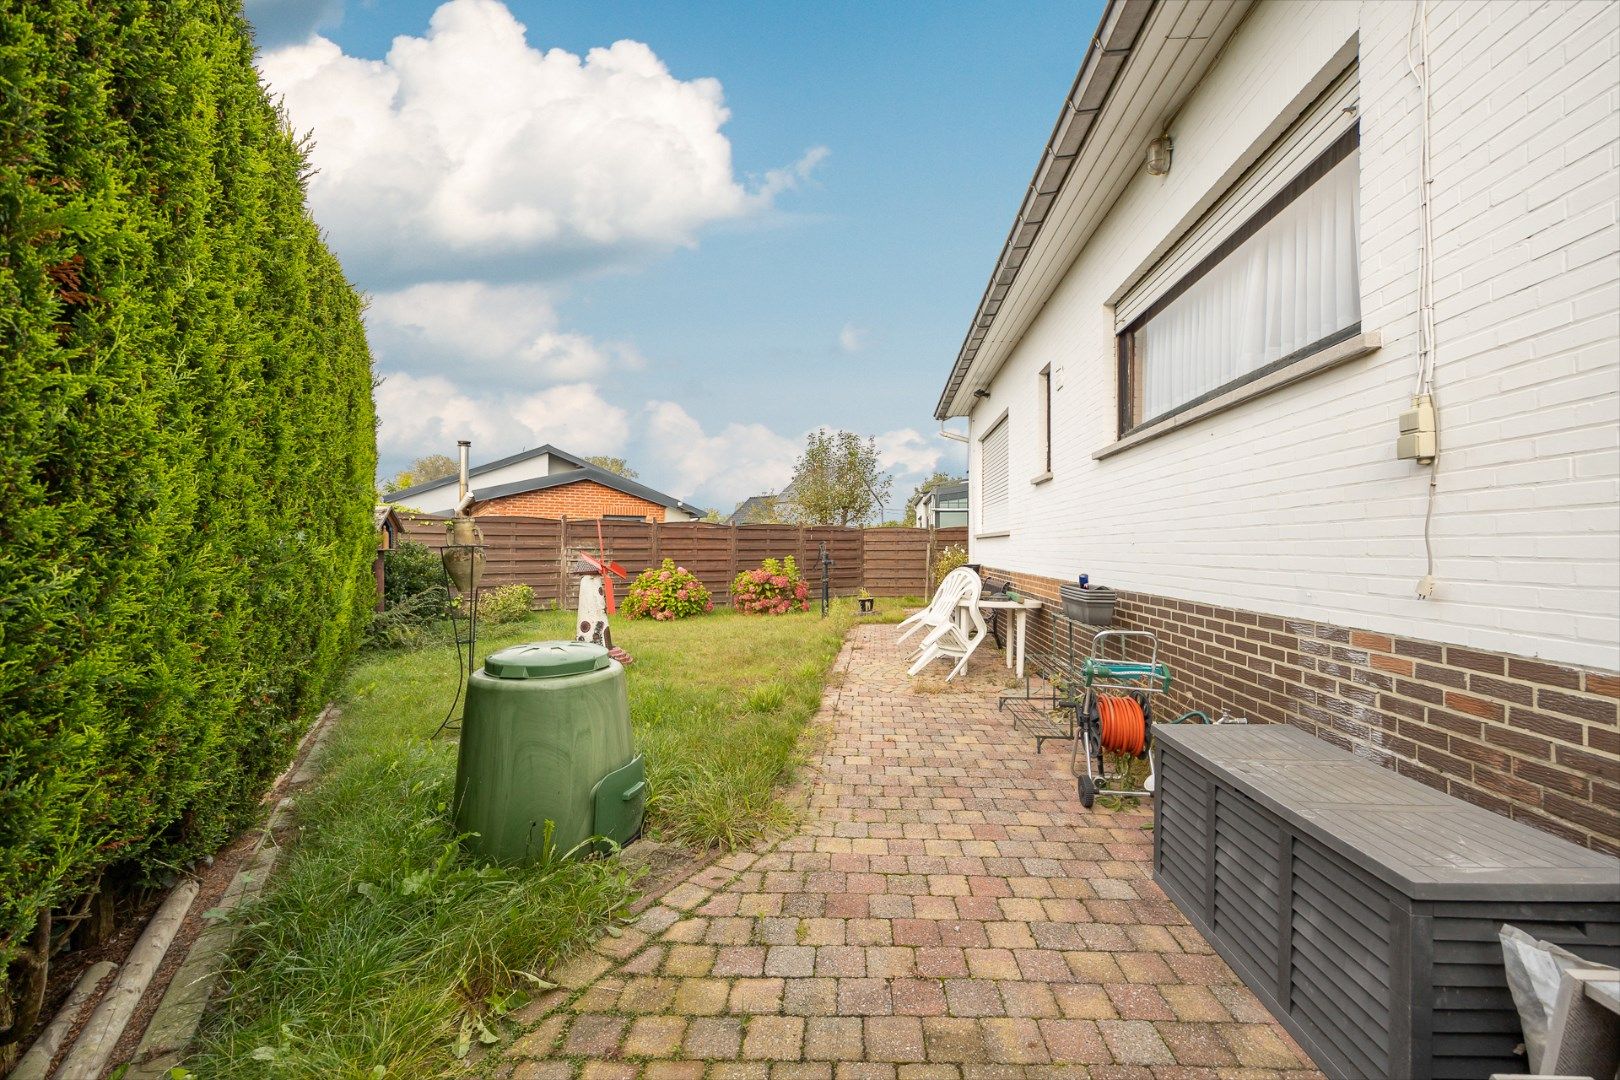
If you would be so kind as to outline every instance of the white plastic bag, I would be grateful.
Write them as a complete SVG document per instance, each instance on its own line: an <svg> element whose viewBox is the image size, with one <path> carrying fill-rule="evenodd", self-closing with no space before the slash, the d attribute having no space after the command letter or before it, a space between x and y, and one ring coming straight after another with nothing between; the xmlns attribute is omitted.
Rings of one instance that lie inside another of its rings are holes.
<svg viewBox="0 0 1620 1080"><path fill-rule="evenodd" d="M1531 1073L1542 1073L1542 1059L1549 1035L1563 971L1573 968L1607 968L1609 966L1588 961L1555 944L1537 939L1528 933L1505 923L1499 932L1504 954L1507 982L1520 1018Z"/></svg>

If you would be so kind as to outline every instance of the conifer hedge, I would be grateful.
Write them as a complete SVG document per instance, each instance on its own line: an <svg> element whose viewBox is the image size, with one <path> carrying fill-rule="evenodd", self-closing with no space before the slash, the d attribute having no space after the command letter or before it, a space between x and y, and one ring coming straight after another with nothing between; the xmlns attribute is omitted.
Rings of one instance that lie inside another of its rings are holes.
<svg viewBox="0 0 1620 1080"><path fill-rule="evenodd" d="M374 417L361 301L304 208L305 154L257 79L250 36L236 0L34 0L0 5L0 974L34 948L39 914L88 891L108 867L154 880L216 848L240 827L357 642L372 601ZM0 1043L8 1010L0 994Z"/></svg>

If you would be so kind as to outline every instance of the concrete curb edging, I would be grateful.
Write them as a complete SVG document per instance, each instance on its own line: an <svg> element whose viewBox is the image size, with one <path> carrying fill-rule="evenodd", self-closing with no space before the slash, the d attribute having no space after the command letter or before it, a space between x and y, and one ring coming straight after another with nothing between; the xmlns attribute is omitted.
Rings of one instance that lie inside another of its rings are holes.
<svg viewBox="0 0 1620 1080"><path fill-rule="evenodd" d="M134 945L112 984L98 1005L57 1073L61 1080L95 1080L105 1068L125 1027L135 1011L200 889L197 880L187 880L171 892Z"/></svg>
<svg viewBox="0 0 1620 1080"><path fill-rule="evenodd" d="M83 972L57 1014L26 1052L9 1075L11 1080L46 1080L51 1061L55 1058L88 1002L93 998L105 979L118 969L118 964L103 959Z"/></svg>
<svg viewBox="0 0 1620 1080"><path fill-rule="evenodd" d="M195 1034L225 966L229 951L238 933L238 926L228 917L208 926L195 940L169 984L135 1052L124 1080L162 1080L181 1060L181 1055ZM293 801L284 797L275 809L249 859L240 867L214 910L227 917L242 901L255 899L262 891L282 851L274 842L274 830L285 823Z"/></svg>

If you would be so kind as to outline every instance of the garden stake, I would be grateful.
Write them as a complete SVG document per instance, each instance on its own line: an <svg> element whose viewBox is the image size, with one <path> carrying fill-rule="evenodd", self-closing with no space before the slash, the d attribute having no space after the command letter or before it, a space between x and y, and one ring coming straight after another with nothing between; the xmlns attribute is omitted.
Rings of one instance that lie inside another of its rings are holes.
<svg viewBox="0 0 1620 1080"><path fill-rule="evenodd" d="M819 546L821 573L821 617L826 618L828 614L830 595L830 571L834 563L830 556L826 543L822 542Z"/></svg>

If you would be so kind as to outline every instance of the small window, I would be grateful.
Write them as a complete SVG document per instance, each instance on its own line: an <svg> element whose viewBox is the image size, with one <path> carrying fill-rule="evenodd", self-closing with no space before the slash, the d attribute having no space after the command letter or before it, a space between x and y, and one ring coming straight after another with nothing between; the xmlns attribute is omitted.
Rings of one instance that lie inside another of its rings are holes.
<svg viewBox="0 0 1620 1080"><path fill-rule="evenodd" d="M1005 415L980 439L979 486L980 503L979 512L979 532L984 533L1007 531L1009 521L1008 456L1008 421Z"/></svg>
<svg viewBox="0 0 1620 1080"><path fill-rule="evenodd" d="M1038 432L1040 440L1039 459L1042 477L1049 477L1052 471L1052 374L1050 364L1038 373L1038 404L1040 412L1040 421Z"/></svg>

